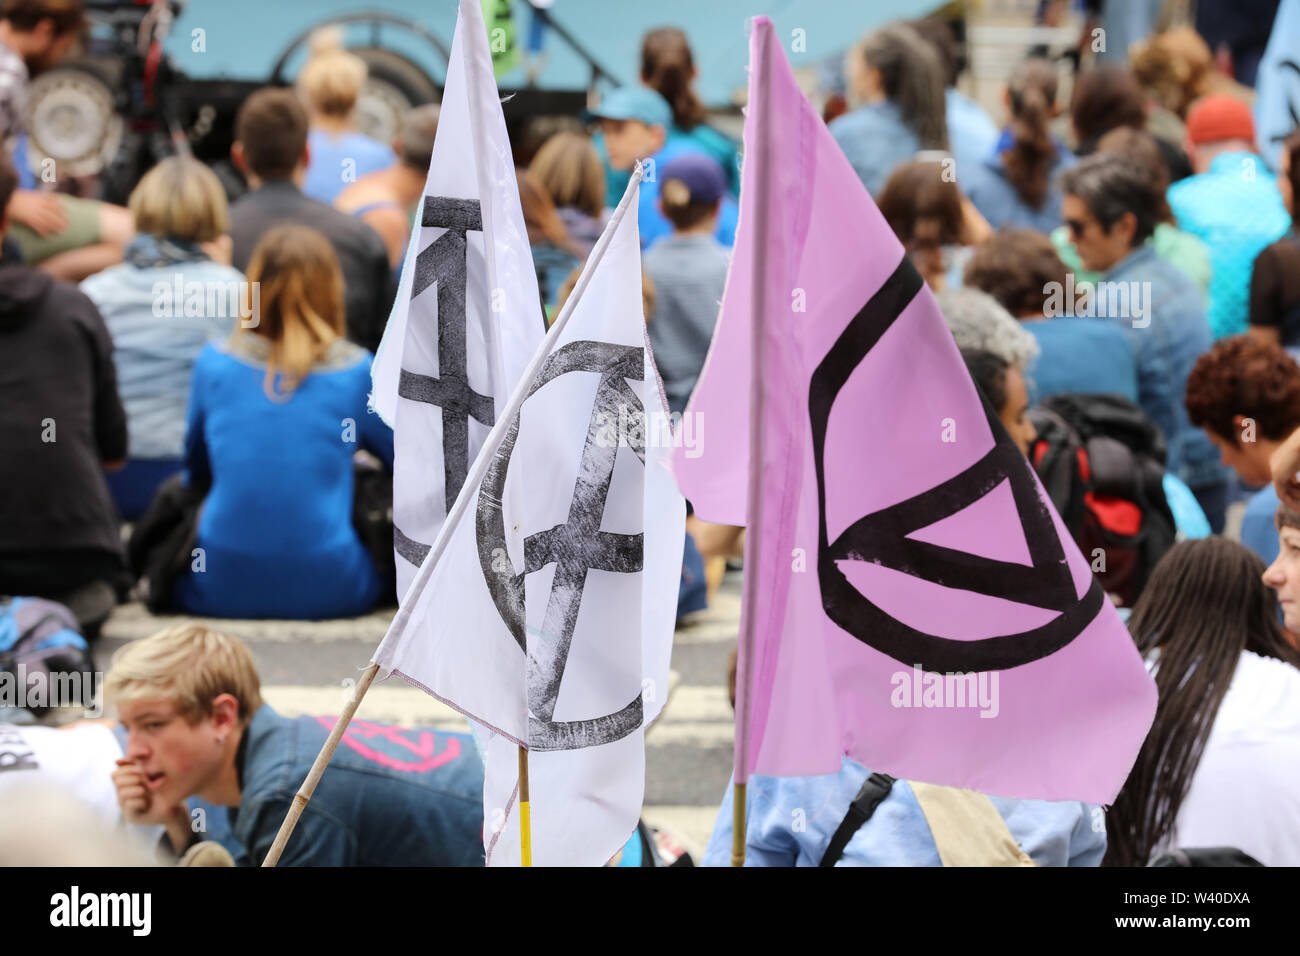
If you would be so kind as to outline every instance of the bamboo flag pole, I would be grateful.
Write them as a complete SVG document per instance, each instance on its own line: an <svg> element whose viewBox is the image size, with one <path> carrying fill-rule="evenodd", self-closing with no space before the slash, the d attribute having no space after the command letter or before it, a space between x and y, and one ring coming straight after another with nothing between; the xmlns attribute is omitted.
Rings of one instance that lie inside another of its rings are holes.
<svg viewBox="0 0 1300 956"><path fill-rule="evenodd" d="M531 848L530 802L529 791L528 762L528 751L524 746L518 746L520 834L521 846L521 867L532 867Z"/></svg>
<svg viewBox="0 0 1300 956"><path fill-rule="evenodd" d="M379 664L371 663L364 672L351 697L344 708L305 780L297 793L268 854L262 864L263 867L275 867L302 813L306 807L338 744L364 696L379 671Z"/></svg>
<svg viewBox="0 0 1300 956"><path fill-rule="evenodd" d="M751 42L750 74L755 88L748 104L753 122L753 138L746 142L745 166L752 164L754 198L752 232L753 254L750 279L751 337L750 438L742 611L738 641L740 663L737 676L732 867L744 866L747 829L747 795L750 694L752 687L754 637L759 595L758 578L762 528L762 483L764 460L763 406L765 337L768 268L767 243L768 224L766 216L770 194L770 175L768 157L769 116L768 111L770 77L766 64L773 30L757 30L757 42ZM752 38L755 25L748 21Z"/></svg>

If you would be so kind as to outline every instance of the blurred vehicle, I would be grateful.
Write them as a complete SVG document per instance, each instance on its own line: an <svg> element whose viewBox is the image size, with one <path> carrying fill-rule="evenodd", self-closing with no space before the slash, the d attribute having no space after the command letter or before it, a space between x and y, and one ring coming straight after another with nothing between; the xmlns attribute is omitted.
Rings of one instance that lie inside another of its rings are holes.
<svg viewBox="0 0 1300 956"><path fill-rule="evenodd" d="M444 0L436 12L449 16L445 37L415 19L430 5L409 0L388 3L388 10L330 11L338 2L265 4L238 0L86 0L91 28L83 55L35 77L29 92L26 161L30 170L39 170L47 157L55 160L59 181L96 179L100 198L122 204L143 171L163 157L188 152L214 167L234 199L245 187L228 159L236 110L249 93L262 86L288 84L304 61L312 33L322 26L341 26L348 49L366 61L370 75L357 107L361 131L382 142L391 142L408 108L439 99L455 20L455 0ZM539 114L577 114L586 105L589 89L545 89L535 85L519 91L506 107L508 120ZM556 35L589 62L589 85L613 78L559 25L549 23L546 10L529 8ZM499 0L488 25L510 39L500 52L517 54L511 0Z"/></svg>
<svg viewBox="0 0 1300 956"><path fill-rule="evenodd" d="M291 82L305 59L311 32L322 26L342 26L345 46L368 62L371 75L358 107L362 132L390 143L406 108L439 98L456 19L456 0L86 0L92 26L84 55L36 78L30 92L27 155L30 170L40 169L42 159L55 158L61 188L79 177L97 184L100 197L121 203L144 168L159 157L186 150L215 167L234 197L243 187L228 160L234 111L253 88ZM938 0L873 0L872 4L846 5L840 0L803 0L796 6L747 0L663 0L653 5L610 3L605 0L482 0L507 123L517 147L527 118L579 114L606 89L638 82L640 38L652 28L674 23L686 31L696 52L696 88L707 106L725 111L739 133L739 99L746 83L747 18L771 6L796 68L832 60L866 30L893 19L922 15L942 5ZM516 157L527 162L527 147Z"/></svg>

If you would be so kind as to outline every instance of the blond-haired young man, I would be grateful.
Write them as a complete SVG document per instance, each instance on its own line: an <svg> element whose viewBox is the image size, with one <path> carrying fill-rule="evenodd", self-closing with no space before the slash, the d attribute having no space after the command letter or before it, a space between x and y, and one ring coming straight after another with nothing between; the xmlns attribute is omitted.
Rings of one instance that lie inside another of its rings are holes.
<svg viewBox="0 0 1300 956"><path fill-rule="evenodd" d="M106 678L105 691L127 734L126 753L113 777L119 802L128 821L163 825L171 848L179 855L203 837L193 830L185 799L195 795L227 812L232 850L239 865L258 865L264 859L298 789L332 727L334 717L282 717L263 702L253 657L242 640L188 623L171 628L120 649ZM482 767L469 735L397 728L354 720L281 857L281 865L482 865Z"/></svg>

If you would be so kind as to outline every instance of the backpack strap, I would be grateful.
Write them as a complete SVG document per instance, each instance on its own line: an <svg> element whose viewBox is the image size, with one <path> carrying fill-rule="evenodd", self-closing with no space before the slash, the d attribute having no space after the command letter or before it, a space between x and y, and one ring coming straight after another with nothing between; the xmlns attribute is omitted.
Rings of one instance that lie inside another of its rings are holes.
<svg viewBox="0 0 1300 956"><path fill-rule="evenodd" d="M894 777L881 773L872 773L866 780L852 802L846 815L835 832L819 864L820 867L833 867L840 858L848 842L856 832L873 814L878 806L889 794L895 781Z"/></svg>
<svg viewBox="0 0 1300 956"><path fill-rule="evenodd" d="M975 791L908 781L927 820L943 866L1033 866L1037 865L1018 845L1000 814L986 795Z"/></svg>

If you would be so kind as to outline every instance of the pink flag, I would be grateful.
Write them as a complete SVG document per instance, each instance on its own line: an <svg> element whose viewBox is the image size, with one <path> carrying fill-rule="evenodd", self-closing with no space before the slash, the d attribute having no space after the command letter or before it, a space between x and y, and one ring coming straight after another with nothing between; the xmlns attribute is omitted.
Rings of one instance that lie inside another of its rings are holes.
<svg viewBox="0 0 1300 956"><path fill-rule="evenodd" d="M739 229L722 310L707 362L686 414L700 416L709 440L674 459L680 486L703 520L749 526L737 701L736 781L752 773L787 776L836 772L844 753L875 771L1009 797L1112 802L1129 771L1155 712L1156 692L1129 635L996 413L983 405L932 297L826 127L800 92L767 17L754 18Z"/></svg>

